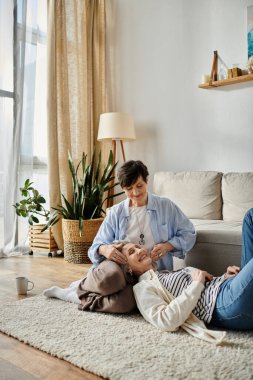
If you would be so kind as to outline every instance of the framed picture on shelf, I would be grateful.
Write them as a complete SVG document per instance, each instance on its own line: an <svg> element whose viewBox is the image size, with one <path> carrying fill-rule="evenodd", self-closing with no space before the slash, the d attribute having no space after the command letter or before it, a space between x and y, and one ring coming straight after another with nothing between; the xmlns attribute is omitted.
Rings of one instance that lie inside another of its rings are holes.
<svg viewBox="0 0 253 380"><path fill-rule="evenodd" d="M248 57L249 59L252 55L253 57L253 5L248 7L247 8L247 31L248 49Z"/></svg>

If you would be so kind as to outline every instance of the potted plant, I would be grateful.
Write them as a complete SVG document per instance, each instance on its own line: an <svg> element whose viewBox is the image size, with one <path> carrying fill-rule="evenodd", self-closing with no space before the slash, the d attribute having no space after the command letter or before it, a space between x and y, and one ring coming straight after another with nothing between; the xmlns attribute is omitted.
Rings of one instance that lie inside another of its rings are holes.
<svg viewBox="0 0 253 380"><path fill-rule="evenodd" d="M19 189L23 198L13 206L16 210L16 214L23 217L28 218L29 228L29 242L30 250L29 254L33 254L33 250L38 251L48 252L49 256L52 256L52 252L57 251L57 245L54 239L50 227L45 229L45 223L40 223L39 218L43 218L47 222L50 217L50 212L44 206L46 202L45 198L40 194L38 190L33 187L33 182L30 182L30 179L26 179L24 186Z"/></svg>
<svg viewBox="0 0 253 380"><path fill-rule="evenodd" d="M95 150L94 150L90 164L87 164L87 154L83 153L82 158L75 168L71 155L68 153L68 162L72 180L72 198L69 202L62 193L62 198L63 202L62 206L54 207L49 219L44 229L54 225L62 218L62 225L64 245L64 257L66 261L77 263L90 263L87 253L89 248L103 220L104 211L103 207L106 201L123 193L110 194L111 189L118 185L118 183L113 184L114 178L114 174L117 163L113 164L113 154L111 150L106 165L102 170L101 165L101 152L99 153L97 163L95 159ZM106 192L108 195L105 197Z"/></svg>

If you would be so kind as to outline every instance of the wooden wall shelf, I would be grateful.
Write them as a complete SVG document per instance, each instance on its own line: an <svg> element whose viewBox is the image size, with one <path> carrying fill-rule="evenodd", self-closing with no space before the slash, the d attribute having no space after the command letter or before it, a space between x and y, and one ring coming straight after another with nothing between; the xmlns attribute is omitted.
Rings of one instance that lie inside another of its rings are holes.
<svg viewBox="0 0 253 380"><path fill-rule="evenodd" d="M246 82L251 81L253 80L253 74L246 74L248 75L244 75L229 79L221 80L217 81L213 81L212 84L207 83L203 84L200 84L198 87L202 89L211 89L223 86L229 85Z"/></svg>

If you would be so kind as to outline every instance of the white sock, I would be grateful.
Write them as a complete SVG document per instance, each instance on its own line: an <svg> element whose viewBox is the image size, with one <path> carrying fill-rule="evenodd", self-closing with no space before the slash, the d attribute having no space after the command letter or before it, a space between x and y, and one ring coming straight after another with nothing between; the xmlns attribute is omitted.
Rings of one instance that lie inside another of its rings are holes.
<svg viewBox="0 0 253 380"><path fill-rule="evenodd" d="M77 289L79 285L79 284L81 281L82 280L77 280L73 282L68 286L71 287L75 287Z"/></svg>
<svg viewBox="0 0 253 380"><path fill-rule="evenodd" d="M79 304L80 302L76 292L77 288L77 286L73 286L66 288L62 288L55 286L52 287L43 291L44 296L48 297L49 298L57 298L65 301L74 303ZM78 281L78 285L79 283L81 281Z"/></svg>

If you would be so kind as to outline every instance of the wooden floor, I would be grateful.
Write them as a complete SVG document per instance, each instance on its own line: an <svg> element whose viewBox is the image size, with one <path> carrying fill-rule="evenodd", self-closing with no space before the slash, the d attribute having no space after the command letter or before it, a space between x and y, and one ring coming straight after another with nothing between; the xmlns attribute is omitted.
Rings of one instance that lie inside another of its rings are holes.
<svg viewBox="0 0 253 380"><path fill-rule="evenodd" d="M85 264L71 264L59 257L48 258L47 256L38 256L23 256L0 259L0 306L7 301L11 301L26 298L26 296L20 296L16 295L15 280L16 276L25 276L35 283L34 289L28 293L27 297L32 297L39 294L45 289L54 285L65 287L73 281L84 277L91 265ZM4 334L0 333L0 378L7 380L30 380L35 379L58 380L74 380L79 379L96 380L101 378L78 368L63 360L58 359L8 336Z"/></svg>

